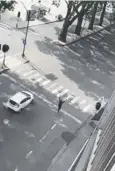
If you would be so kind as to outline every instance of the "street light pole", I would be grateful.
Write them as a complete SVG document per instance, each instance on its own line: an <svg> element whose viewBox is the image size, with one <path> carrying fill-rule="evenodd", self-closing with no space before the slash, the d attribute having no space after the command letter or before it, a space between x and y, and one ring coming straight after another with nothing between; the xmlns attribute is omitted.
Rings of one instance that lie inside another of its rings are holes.
<svg viewBox="0 0 115 171"><path fill-rule="evenodd" d="M27 17L27 24L26 31L25 38L23 42L24 46L23 47L23 51L22 56L24 59L25 55L25 47L26 45L28 32L29 26L30 17L31 11L29 9Z"/></svg>

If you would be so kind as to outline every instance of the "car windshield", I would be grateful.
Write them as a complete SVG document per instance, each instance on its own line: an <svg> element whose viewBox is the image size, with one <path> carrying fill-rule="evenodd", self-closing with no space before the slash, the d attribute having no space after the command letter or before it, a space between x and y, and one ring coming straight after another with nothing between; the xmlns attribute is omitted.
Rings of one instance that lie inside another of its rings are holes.
<svg viewBox="0 0 115 171"><path fill-rule="evenodd" d="M27 96L25 97L30 97L30 95L25 92L21 92L25 95Z"/></svg>
<svg viewBox="0 0 115 171"><path fill-rule="evenodd" d="M18 106L18 105L15 101L11 100L9 102L11 105Z"/></svg>

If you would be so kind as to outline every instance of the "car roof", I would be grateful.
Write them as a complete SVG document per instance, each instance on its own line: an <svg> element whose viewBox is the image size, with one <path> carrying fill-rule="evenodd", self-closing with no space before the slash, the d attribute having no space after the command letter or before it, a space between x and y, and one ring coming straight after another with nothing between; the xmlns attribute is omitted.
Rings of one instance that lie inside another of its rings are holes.
<svg viewBox="0 0 115 171"><path fill-rule="evenodd" d="M27 97L26 95L21 92L16 93L15 95L10 98L10 100L12 100L19 104L20 104L21 101Z"/></svg>

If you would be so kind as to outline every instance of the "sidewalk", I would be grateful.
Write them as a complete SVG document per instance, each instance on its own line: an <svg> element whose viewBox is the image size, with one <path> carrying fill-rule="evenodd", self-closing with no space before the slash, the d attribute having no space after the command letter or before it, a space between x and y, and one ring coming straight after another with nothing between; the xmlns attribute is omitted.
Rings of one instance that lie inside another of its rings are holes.
<svg viewBox="0 0 115 171"><path fill-rule="evenodd" d="M66 171L71 171L72 166L75 160L79 160L79 159L82 154L87 143L90 136L93 131L93 127L92 129L88 124L80 130L77 134L75 139L71 142L65 150L63 154L58 155L58 159L56 156L56 161L54 158L52 162L52 163L48 169L46 170L49 171L57 171L61 170Z"/></svg>
<svg viewBox="0 0 115 171"><path fill-rule="evenodd" d="M34 21L30 21L29 23L29 27L35 26L48 24L57 22L61 22L57 19L53 17L55 16L51 16L50 15L46 16L43 20L35 19ZM13 18L2 20L1 18L0 22L14 28L16 28L17 20L16 16L15 18ZM22 29L27 27L27 21L21 20L18 22L18 29Z"/></svg>

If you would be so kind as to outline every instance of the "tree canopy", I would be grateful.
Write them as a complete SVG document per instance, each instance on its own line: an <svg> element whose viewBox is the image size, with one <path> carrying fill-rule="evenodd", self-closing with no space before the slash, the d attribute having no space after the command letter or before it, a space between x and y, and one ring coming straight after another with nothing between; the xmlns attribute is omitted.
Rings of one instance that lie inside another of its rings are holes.
<svg viewBox="0 0 115 171"><path fill-rule="evenodd" d="M10 10L8 11L13 11L15 6L16 2L15 0L0 0L0 12L3 12L1 13L5 12L6 9Z"/></svg>

